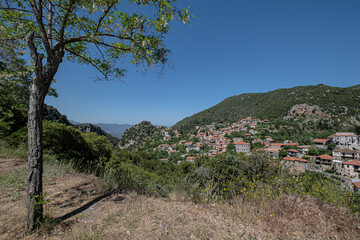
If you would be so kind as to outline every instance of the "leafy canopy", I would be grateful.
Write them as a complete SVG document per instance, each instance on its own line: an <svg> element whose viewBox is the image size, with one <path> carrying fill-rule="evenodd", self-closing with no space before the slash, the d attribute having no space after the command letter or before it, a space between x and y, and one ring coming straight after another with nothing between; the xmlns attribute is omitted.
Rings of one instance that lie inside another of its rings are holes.
<svg viewBox="0 0 360 240"><path fill-rule="evenodd" d="M48 58L53 56L57 48L67 51L66 59L70 61L93 65L103 76L107 80L114 77L118 78L123 76L125 71L118 64L119 60L125 56L130 63L150 65L163 64L167 61L168 50L163 41L165 35L169 33L169 23L173 20L180 20L185 23L190 23L190 15L187 7L182 6L175 0L130 0L125 1L113 0L0 0L0 24L1 40L17 39L24 40L27 34L34 32L34 43L38 51Z"/></svg>

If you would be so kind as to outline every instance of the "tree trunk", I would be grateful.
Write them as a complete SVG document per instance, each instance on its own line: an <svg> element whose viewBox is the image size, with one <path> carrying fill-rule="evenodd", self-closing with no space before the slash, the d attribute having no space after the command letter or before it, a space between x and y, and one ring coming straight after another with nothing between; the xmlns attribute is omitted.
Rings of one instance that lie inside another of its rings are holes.
<svg viewBox="0 0 360 240"><path fill-rule="evenodd" d="M34 231L42 220L43 216L43 204L42 181L43 166L42 127L42 115L45 97L47 94L52 81L56 73L64 55L64 46L61 44L57 44L51 52L52 57L47 56L47 62L45 66L43 66L42 62L44 55L42 54L38 54L37 49L34 43L34 32L30 32L26 37L26 41L30 50L31 56L35 63L35 77L29 89L29 100L28 123L28 157L27 202L27 220L26 227L28 232Z"/></svg>
<svg viewBox="0 0 360 240"><path fill-rule="evenodd" d="M38 225L42 220L43 215L42 194L42 184L43 162L42 135L42 114L45 96L44 96L42 87L33 83L30 87L29 107L28 118L28 163L27 208L27 231L30 232L34 231Z"/></svg>

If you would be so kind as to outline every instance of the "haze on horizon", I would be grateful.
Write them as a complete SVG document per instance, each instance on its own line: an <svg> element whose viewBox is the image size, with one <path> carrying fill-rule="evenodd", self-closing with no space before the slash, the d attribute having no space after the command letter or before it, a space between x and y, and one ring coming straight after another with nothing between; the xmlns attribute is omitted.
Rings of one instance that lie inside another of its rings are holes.
<svg viewBox="0 0 360 240"><path fill-rule="evenodd" d="M217 1L193 0L191 6L191 13L196 16L191 19L191 26L178 23L172 25L171 35L166 38L167 47L172 51L170 58L171 67L167 67L162 75L158 74L159 69L154 69L144 73L143 69L124 63L128 71L124 79L127 83L115 82L94 82L95 70L90 67L63 62L56 77L57 83L53 85L59 93L59 98L47 98L46 103L54 106L70 119L78 122L132 124L147 120L154 124L170 126L186 117L210 107L231 96L251 92L266 92L280 88L287 88L296 86L324 84L337 87L347 87L360 83L360 1L311 0L299 1L275 0L244 1L230 0L225 2Z"/></svg>

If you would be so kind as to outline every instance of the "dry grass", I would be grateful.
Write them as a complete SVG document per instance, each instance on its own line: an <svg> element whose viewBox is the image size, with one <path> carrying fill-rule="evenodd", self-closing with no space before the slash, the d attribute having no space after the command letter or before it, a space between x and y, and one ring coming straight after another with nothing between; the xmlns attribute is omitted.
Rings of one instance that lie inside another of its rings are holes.
<svg viewBox="0 0 360 240"><path fill-rule="evenodd" d="M359 221L345 211L309 197L288 196L272 202L268 201L257 201L251 202L239 200L233 205L222 203L212 205L193 204L185 193L180 192L172 194L169 199L149 197L132 193L106 195L106 184L101 180L93 176L76 173L66 170L56 165L45 167L44 191L49 193L50 204L46 207L47 221L38 232L28 236L24 235L24 222L25 214L24 189L12 187L18 183L3 181L0 194L0 239L148 239L360 239ZM14 173L18 174L20 184L26 176L26 171L19 171L26 168L26 162L19 160L10 160L0 159L0 179L6 179Z"/></svg>

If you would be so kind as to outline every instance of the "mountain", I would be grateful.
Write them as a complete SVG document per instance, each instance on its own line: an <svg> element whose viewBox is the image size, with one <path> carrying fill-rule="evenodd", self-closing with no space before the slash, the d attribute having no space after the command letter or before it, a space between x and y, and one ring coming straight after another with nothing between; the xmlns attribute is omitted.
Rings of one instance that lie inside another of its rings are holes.
<svg viewBox="0 0 360 240"><path fill-rule="evenodd" d="M77 128L83 132L94 132L102 136L106 136L115 147L118 143L119 141L120 140L104 130L99 126L88 123L81 123L67 119L67 116L60 113L55 107L47 105L45 105L44 108L43 114L43 118L44 120L62 123L68 126L72 126L76 128Z"/></svg>
<svg viewBox="0 0 360 240"><path fill-rule="evenodd" d="M83 123L72 120L69 120L70 123L74 125L79 125Z"/></svg>
<svg viewBox="0 0 360 240"><path fill-rule="evenodd" d="M113 124L99 123L94 124L100 127L106 131L108 133L115 137L120 138L123 134L128 128L132 127L132 125L128 124Z"/></svg>
<svg viewBox="0 0 360 240"><path fill-rule="evenodd" d="M327 121L327 124L339 125L343 127L360 124L360 85L344 88L328 86L321 84L314 86L300 86L287 89L279 89L265 93L247 93L230 97L212 107L180 121L174 125L174 128L186 131L193 129L197 125L201 126L215 122L226 122L235 121L250 116L256 118L273 120L278 119L300 121L316 121L320 120Z"/></svg>
<svg viewBox="0 0 360 240"><path fill-rule="evenodd" d="M94 125L90 123L82 123L84 124L74 125L74 127L79 129L80 131L85 132L94 132L98 134L98 135L105 136L109 139L110 143L111 143L115 146L118 144L119 140L119 139L106 132L100 127L96 125Z"/></svg>
<svg viewBox="0 0 360 240"><path fill-rule="evenodd" d="M151 138L152 138L155 133L160 132L159 127L157 127L153 125L148 121L142 121L142 122L133 126L125 131L120 140L119 144L121 148L138 147L142 145L147 140Z"/></svg>
<svg viewBox="0 0 360 240"><path fill-rule="evenodd" d="M71 125L72 125L69 120L68 120L66 115L61 114L55 107L48 105L44 105L43 114L43 120L51 121L64 124L68 126Z"/></svg>

